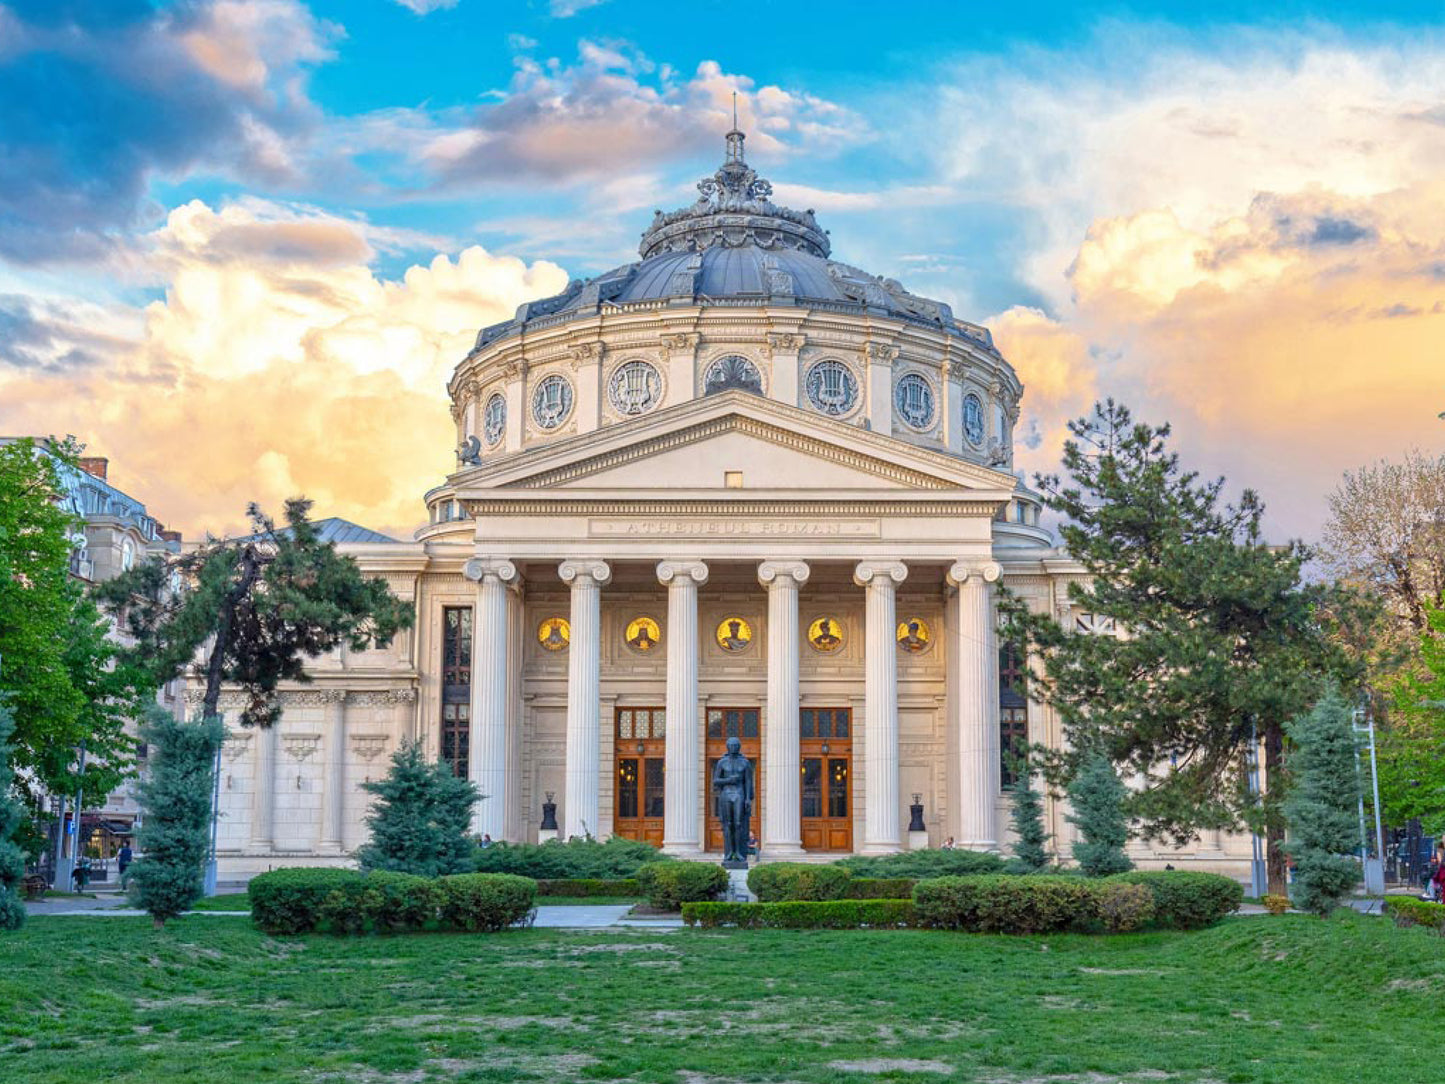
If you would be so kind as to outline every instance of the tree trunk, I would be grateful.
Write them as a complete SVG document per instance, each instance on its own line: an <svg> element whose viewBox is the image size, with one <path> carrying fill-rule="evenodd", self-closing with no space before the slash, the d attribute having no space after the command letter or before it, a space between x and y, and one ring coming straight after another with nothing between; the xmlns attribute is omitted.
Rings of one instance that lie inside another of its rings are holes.
<svg viewBox="0 0 1445 1084"><path fill-rule="evenodd" d="M153 929L160 930L164 928L165 920L162 916L157 915L153 917Z"/></svg>
<svg viewBox="0 0 1445 1084"><path fill-rule="evenodd" d="M1279 807L1283 799L1284 773L1284 734L1282 725L1278 721L1265 724L1263 735L1266 790L1264 797L1266 804L1266 862L1269 893L1277 895L1288 895L1286 857L1283 847L1285 840L1285 825Z"/></svg>

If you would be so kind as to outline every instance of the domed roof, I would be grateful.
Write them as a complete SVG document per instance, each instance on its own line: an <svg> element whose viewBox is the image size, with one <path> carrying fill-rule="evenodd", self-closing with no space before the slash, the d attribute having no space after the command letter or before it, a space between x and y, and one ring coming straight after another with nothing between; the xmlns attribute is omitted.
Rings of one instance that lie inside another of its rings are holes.
<svg viewBox="0 0 1445 1084"><path fill-rule="evenodd" d="M798 306L890 316L960 336L989 349L993 344L985 328L956 321L948 304L909 293L897 282L830 259L828 233L818 227L812 210L797 211L771 203L772 186L747 165L743 153L744 134L735 129L727 134L727 158L715 174L698 182L699 200L672 213L659 211L640 241L640 260L587 280L573 280L562 294L520 305L514 319L482 329L476 340L477 350L524 328L543 327L631 303L761 304Z"/></svg>

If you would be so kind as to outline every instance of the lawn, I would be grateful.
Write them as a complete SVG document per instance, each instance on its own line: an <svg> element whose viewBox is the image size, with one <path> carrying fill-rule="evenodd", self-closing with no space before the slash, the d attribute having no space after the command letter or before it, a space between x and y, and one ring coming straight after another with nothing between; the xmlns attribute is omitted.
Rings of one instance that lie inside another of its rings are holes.
<svg viewBox="0 0 1445 1084"><path fill-rule="evenodd" d="M156 934L146 919L37 917L0 944L0 1081L75 1082L458 1082L630 1080L644 1084L720 1084L727 1081L986 1081L1011 1084L1185 1081L1395 1084L1438 1077L1437 1031L1445 988L1445 939L1348 914L1328 923L1304 916L1237 918L1204 933L1095 937L985 937L925 931L817 932L518 930L499 935L273 939L255 932L245 918L182 919Z"/></svg>

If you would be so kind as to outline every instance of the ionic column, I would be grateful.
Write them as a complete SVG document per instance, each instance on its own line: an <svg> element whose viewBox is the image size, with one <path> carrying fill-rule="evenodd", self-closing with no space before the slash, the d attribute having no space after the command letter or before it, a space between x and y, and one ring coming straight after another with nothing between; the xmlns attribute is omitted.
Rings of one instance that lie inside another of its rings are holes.
<svg viewBox="0 0 1445 1084"><path fill-rule="evenodd" d="M594 560L565 560L559 567L560 578L571 587L571 638L569 647L565 782L564 838L597 835L599 822L600 719L600 590L610 579L610 568L604 561Z"/></svg>
<svg viewBox="0 0 1445 1084"><path fill-rule="evenodd" d="M508 663L511 648L507 609L508 586L518 578L518 570L509 560L476 557L464 565L464 574L479 584L473 624L472 680L468 775L484 797L474 808L472 829L477 835L488 834L495 840L505 839L505 815L510 803L510 774L507 769Z"/></svg>
<svg viewBox="0 0 1445 1084"><path fill-rule="evenodd" d="M907 566L900 562L864 561L856 567L853 581L866 589L865 703L864 757L865 761L864 828L863 852L894 853L900 848L899 752L896 622L896 587L907 578Z"/></svg>
<svg viewBox="0 0 1445 1084"><path fill-rule="evenodd" d="M766 734L763 760L766 768L762 816L762 847L770 856L801 852L800 813L799 692L799 649L798 592L809 576L809 567L801 561L764 561L759 567L758 578L768 591L768 688Z"/></svg>
<svg viewBox="0 0 1445 1084"><path fill-rule="evenodd" d="M971 849L998 850L997 801L1001 791L997 677L998 659L993 585L1001 576L1001 567L994 562L960 563L949 568L947 581L958 588L958 631L949 663L956 668L958 764L959 846Z"/></svg>
<svg viewBox="0 0 1445 1084"><path fill-rule="evenodd" d="M324 719L323 760L327 770L319 847L323 852L340 853L343 849L343 832L346 790L346 692L341 690L329 691L322 693L324 700Z"/></svg>
<svg viewBox="0 0 1445 1084"><path fill-rule="evenodd" d="M664 851L693 853L701 850L698 701L698 633L697 600L699 586L707 582L708 567L700 561L663 561L657 565L657 577L668 589Z"/></svg>

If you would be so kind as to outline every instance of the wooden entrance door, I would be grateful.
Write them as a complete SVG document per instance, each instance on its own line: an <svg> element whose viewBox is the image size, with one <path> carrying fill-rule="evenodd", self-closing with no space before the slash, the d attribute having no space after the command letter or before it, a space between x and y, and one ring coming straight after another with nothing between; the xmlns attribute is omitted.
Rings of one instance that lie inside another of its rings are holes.
<svg viewBox="0 0 1445 1084"><path fill-rule="evenodd" d="M665 709L661 708L617 708L615 714L615 792L614 833L625 838L644 841L660 848L664 838Z"/></svg>
<svg viewBox="0 0 1445 1084"><path fill-rule="evenodd" d="M800 711L801 806L801 837L804 850L852 852L851 773L851 708L809 708Z"/></svg>
<svg viewBox="0 0 1445 1084"><path fill-rule="evenodd" d="M723 833L719 816L716 797L712 791L712 778L717 762L726 752L727 738L737 737L741 744L741 753L751 761L753 766L755 787L760 776L759 769L760 732L759 728L760 710L756 708L708 708L707 713L706 742L706 776L703 783L707 797L706 850L719 853L723 847ZM751 835L759 835L759 813L761 793L759 788L755 796L749 828Z"/></svg>

